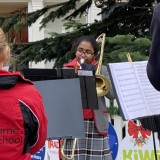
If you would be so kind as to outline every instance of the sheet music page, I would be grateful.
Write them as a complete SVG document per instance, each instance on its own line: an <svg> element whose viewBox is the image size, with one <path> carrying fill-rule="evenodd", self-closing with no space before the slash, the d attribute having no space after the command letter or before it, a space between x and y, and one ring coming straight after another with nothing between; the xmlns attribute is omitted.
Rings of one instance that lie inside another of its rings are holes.
<svg viewBox="0 0 160 160"><path fill-rule="evenodd" d="M123 113L126 120L134 119L139 117L143 117L150 114L150 113L145 103L145 99L139 83L139 80L137 79L137 75L135 70L133 62L124 62L122 63L110 63L109 66L111 73L111 74L113 81L117 94L120 105L119 107L121 107Z"/></svg>
<svg viewBox="0 0 160 160"><path fill-rule="evenodd" d="M137 76L139 79L139 81L141 85L142 91L146 101L146 104L150 111L150 115L155 115L160 114L160 92L159 92L153 87L149 81L146 70L147 62L148 61L143 61L139 62L134 62L134 66L136 70Z"/></svg>

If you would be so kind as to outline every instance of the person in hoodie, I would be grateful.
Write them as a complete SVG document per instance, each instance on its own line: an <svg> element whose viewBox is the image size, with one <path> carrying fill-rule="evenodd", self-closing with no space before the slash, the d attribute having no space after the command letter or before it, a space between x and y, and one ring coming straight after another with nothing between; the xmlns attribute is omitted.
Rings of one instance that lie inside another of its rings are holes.
<svg viewBox="0 0 160 160"><path fill-rule="evenodd" d="M147 65L147 74L150 81L153 86L156 90L160 91L160 3L158 3L155 8L153 14L151 25L151 29L152 41L150 53L149 58Z"/></svg>
<svg viewBox="0 0 160 160"><path fill-rule="evenodd" d="M40 150L44 145L46 140L47 130L47 120L43 104L42 98L39 92L35 88L33 84L30 80L25 79L19 72L9 72L2 69L6 61L10 59L10 49L8 44L4 33L0 27L0 160L31 160L31 155Z"/></svg>
<svg viewBox="0 0 160 160"><path fill-rule="evenodd" d="M147 65L147 72L148 78L154 88L158 91L160 91L160 3L159 3L155 6L154 10L151 23L151 30L152 42L151 46L150 53ZM157 132L158 134L158 138L160 142L160 116L158 115L154 115L156 116L145 117L141 119L140 120L141 123L143 128L148 129L154 132Z"/></svg>
<svg viewBox="0 0 160 160"><path fill-rule="evenodd" d="M78 139L73 160L112 160L112 157L109 145L108 138L108 127L109 125L107 109L104 96L100 97L98 97L98 105L99 109L96 110L92 109L83 109L83 113L85 128L85 136L87 136L83 139ZM66 64L64 64L64 68L73 68L87 70L96 70L97 65L98 63L95 59L98 54L99 46L97 42L94 37L90 36L83 36L78 39L78 40L75 45L75 52L76 58L75 58L70 62ZM66 142L66 147L64 151L66 155L70 155L71 151L71 142L69 139L67 143ZM102 74L105 75L108 80L110 80L106 66L102 66ZM106 97L113 100L115 97L112 89L112 87L110 91L106 96Z"/></svg>

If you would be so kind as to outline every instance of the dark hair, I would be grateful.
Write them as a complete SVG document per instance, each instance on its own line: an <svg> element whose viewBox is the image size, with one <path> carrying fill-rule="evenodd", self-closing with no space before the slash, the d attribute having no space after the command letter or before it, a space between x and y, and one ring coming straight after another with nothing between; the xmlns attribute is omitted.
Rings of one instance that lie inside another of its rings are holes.
<svg viewBox="0 0 160 160"><path fill-rule="evenodd" d="M99 46L96 40L93 36L87 35L89 36L81 36L77 41L74 46L75 49L77 49L77 48L82 41L85 41L90 42L94 50L94 55L97 55L98 54Z"/></svg>

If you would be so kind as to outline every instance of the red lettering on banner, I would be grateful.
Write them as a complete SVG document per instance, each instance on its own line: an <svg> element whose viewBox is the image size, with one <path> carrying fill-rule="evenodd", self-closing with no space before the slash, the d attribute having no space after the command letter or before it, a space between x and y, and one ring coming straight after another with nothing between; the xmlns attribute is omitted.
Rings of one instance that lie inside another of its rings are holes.
<svg viewBox="0 0 160 160"><path fill-rule="evenodd" d="M48 142L48 146L49 150L51 147L54 148L59 148L59 142L55 140L56 141L52 140L49 140Z"/></svg>

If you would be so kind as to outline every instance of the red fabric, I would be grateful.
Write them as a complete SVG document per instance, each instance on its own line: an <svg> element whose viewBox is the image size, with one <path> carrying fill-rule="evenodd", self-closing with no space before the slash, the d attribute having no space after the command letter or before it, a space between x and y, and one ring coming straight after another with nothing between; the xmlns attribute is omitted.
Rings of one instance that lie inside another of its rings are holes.
<svg viewBox="0 0 160 160"><path fill-rule="evenodd" d="M0 106L0 159L5 160L30 160L30 155L33 154L43 147L44 144L46 139L47 123L47 119L45 115L44 107L42 102L42 98L38 91L34 88L33 83L29 80L24 79L22 75L18 72L11 73L6 71L0 70L0 76L5 75L10 76L15 75L19 77L22 81L18 82L15 87L9 89L1 90L0 91L0 95L1 99ZM24 140L25 135L24 130L24 123L22 113L19 104L19 100L24 102L27 105L37 118L39 123L38 135L38 139L36 143L31 148L29 153L23 154L22 155L23 150Z"/></svg>
<svg viewBox="0 0 160 160"><path fill-rule="evenodd" d="M72 61L66 64L64 64L64 67L68 67L80 69L80 66L78 62L77 58L74 58ZM92 64L95 65L97 65L97 61L95 60L93 60Z"/></svg>
<svg viewBox="0 0 160 160"><path fill-rule="evenodd" d="M28 79L26 79L22 76L20 72L14 72L12 73L4 70L0 70L0 76L6 76L4 75L11 76L17 76L23 81L27 83L34 84L33 82Z"/></svg>
<svg viewBox="0 0 160 160"><path fill-rule="evenodd" d="M80 69L80 66L78 62L77 64L78 61L76 57L75 59L74 59L70 62L66 64L64 64L64 67L68 67Z"/></svg>
<svg viewBox="0 0 160 160"><path fill-rule="evenodd" d="M60 141L59 139L59 144L60 142L59 147L59 159L62 159L63 155L62 157L61 147L63 142L62 138Z"/></svg>
<svg viewBox="0 0 160 160"><path fill-rule="evenodd" d="M94 115L93 117L93 109L83 109L83 115L84 119L93 119Z"/></svg>

